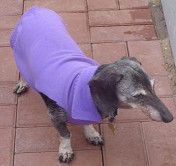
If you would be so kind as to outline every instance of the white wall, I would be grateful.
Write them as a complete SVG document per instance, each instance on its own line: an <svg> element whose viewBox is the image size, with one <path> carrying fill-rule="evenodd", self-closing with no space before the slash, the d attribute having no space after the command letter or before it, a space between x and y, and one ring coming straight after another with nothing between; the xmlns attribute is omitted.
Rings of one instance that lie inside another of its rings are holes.
<svg viewBox="0 0 176 166"><path fill-rule="evenodd" d="M163 7L163 9L166 21L168 31L170 39L172 49L175 63L176 65L176 0L161 0Z"/></svg>

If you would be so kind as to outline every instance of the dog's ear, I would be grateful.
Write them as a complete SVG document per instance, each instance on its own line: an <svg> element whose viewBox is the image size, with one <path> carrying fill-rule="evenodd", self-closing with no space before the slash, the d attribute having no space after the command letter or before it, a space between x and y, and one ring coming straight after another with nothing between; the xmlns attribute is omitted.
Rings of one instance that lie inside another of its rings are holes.
<svg viewBox="0 0 176 166"><path fill-rule="evenodd" d="M116 87L118 83L122 78L123 77L122 75L117 73L110 70L102 70L95 74L95 75L91 81L90 79L89 85L92 97L93 97L95 104L101 115L104 117L114 118L117 114L118 105L118 101L116 93Z"/></svg>
<svg viewBox="0 0 176 166"><path fill-rule="evenodd" d="M126 57L122 57L121 60L128 59L138 63L138 64L142 65L140 61L136 60L138 59L134 57L130 57L124 56Z"/></svg>

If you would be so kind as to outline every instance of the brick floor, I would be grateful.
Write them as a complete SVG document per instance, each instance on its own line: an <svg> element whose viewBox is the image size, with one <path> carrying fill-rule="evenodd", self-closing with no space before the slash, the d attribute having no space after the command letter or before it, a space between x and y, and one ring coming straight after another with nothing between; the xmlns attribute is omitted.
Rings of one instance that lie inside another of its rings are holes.
<svg viewBox="0 0 176 166"><path fill-rule="evenodd" d="M165 70L163 57L159 39L157 39L148 3L148 0L50 0L1 0L0 5L0 103L0 166L47 166L66 165L58 163L58 152L59 141L57 132L53 127L47 114L47 109L39 95L31 90L27 93L19 97L15 96L12 92L13 87L18 80L19 76L9 44L9 39L11 32L22 13L33 5L37 5L49 8L55 11L61 15L70 33L79 45L83 52L88 56L93 58L100 63L110 63L119 59L123 56L135 56L142 64L145 69L155 80L155 86L156 92L164 103L170 109L174 116L176 116L176 107L175 103L176 99L171 89L168 74ZM95 127L103 134L106 144L102 147L98 147L88 144L84 137L82 127L69 125L69 128L72 134L72 145L77 158L69 165L74 166L84 165L89 166L176 166L176 161L175 157L176 135L175 120L169 124L165 124L153 122L139 109L120 109L117 119L117 130L114 136L109 128L106 119L101 125Z"/></svg>

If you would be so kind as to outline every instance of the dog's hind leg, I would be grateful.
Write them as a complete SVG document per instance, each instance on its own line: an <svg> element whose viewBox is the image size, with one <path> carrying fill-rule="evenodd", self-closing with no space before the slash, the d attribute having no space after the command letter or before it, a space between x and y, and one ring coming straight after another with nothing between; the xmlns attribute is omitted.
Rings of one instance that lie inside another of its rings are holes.
<svg viewBox="0 0 176 166"><path fill-rule="evenodd" d="M88 142L89 142L94 145L103 145L104 143L104 141L102 137L96 130L93 125L84 125L84 134Z"/></svg>
<svg viewBox="0 0 176 166"><path fill-rule="evenodd" d="M50 118L53 123L55 128L56 128L60 135L60 139L59 154L59 158L60 162L69 163L74 158L74 154L71 145L71 138L70 133L67 127L67 117L66 113L63 108L62 108L56 104L57 103L46 96L47 95L41 94L42 97L45 103L48 108L48 113Z"/></svg>
<svg viewBox="0 0 176 166"><path fill-rule="evenodd" d="M15 94L20 95L24 93L28 90L29 87L25 81L21 80L16 84L16 85L13 90L13 94L14 92Z"/></svg>

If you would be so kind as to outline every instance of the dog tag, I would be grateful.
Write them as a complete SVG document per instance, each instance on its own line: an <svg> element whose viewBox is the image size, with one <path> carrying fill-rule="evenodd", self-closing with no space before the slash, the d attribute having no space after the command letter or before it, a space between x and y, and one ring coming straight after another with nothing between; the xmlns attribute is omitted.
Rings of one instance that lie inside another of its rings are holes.
<svg viewBox="0 0 176 166"><path fill-rule="evenodd" d="M111 130L113 134L114 136L116 132L117 127L116 124L116 123L108 123L108 126Z"/></svg>

